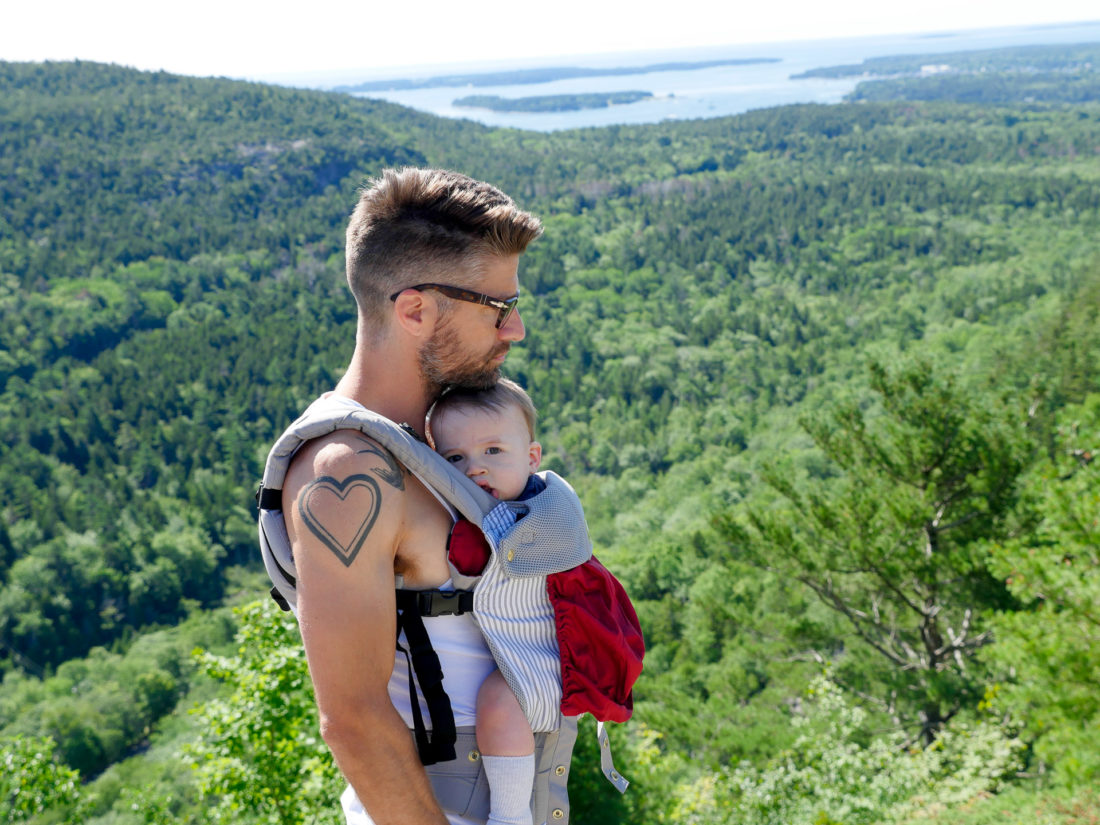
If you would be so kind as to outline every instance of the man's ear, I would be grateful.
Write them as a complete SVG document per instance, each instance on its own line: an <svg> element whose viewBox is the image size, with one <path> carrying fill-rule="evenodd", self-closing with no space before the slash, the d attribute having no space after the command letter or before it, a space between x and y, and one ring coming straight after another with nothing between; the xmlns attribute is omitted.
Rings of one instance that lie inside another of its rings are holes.
<svg viewBox="0 0 1100 825"><path fill-rule="evenodd" d="M542 448L540 443L532 440L529 447L529 462L530 472L534 472L537 471L540 465L542 456Z"/></svg>
<svg viewBox="0 0 1100 825"><path fill-rule="evenodd" d="M396 323L407 332L415 337L426 337L430 336L439 317L438 304L424 292L411 289L407 289L400 293L394 302L394 315Z"/></svg>

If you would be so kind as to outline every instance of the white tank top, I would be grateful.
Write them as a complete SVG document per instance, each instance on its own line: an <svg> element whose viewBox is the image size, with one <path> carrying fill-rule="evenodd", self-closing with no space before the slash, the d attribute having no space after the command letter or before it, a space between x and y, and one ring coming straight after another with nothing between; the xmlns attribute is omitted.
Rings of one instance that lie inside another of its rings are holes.
<svg viewBox="0 0 1100 825"><path fill-rule="evenodd" d="M424 619L424 624L439 659L444 678L443 687L450 699L456 726L473 726L476 720L476 699L479 688L485 679L496 667L484 637L469 613L461 616L428 617ZM394 669L389 682L389 694L394 706L411 730L413 726L408 679L408 664L404 654L396 650ZM427 707L418 691L418 695L425 726L431 730L431 722ZM403 647L408 648L403 632L398 639ZM454 588L449 581L439 589L447 590Z"/></svg>

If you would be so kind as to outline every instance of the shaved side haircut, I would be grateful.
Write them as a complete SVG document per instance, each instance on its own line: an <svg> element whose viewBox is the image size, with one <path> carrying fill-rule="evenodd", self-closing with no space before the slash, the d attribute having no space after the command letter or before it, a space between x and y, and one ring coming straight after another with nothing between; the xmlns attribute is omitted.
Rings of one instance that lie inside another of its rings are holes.
<svg viewBox="0 0 1100 825"><path fill-rule="evenodd" d="M481 265L491 256L519 255L543 231L538 218L519 209L507 195L491 185L448 170L407 168L385 170L380 177L371 181L361 190L359 201L351 217L346 234L346 276L363 321L369 329L382 330L388 317L389 297L396 292L419 283L435 282L464 287L475 286Z"/></svg>

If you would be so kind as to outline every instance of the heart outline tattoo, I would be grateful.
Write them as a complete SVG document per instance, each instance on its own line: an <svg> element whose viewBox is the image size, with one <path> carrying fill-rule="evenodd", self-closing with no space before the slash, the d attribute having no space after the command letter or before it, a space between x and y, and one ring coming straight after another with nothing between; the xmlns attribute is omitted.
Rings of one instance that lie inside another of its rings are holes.
<svg viewBox="0 0 1100 825"><path fill-rule="evenodd" d="M348 567L353 563L376 520L380 510L381 492L377 482L370 475L354 474L341 481L329 476L318 477L303 489L298 500L299 512L306 527ZM349 495L364 488L371 495L366 514L347 543L327 528L313 511L311 505L318 494L333 494L341 501L346 501Z"/></svg>

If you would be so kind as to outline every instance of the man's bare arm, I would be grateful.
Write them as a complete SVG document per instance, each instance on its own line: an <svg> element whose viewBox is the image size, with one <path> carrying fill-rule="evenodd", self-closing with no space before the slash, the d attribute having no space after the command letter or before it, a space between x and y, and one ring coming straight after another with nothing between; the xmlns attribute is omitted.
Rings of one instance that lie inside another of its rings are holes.
<svg viewBox="0 0 1100 825"><path fill-rule="evenodd" d="M404 471L385 449L357 434L342 431L309 444L293 461L284 490L284 506L289 515L287 523L295 558L300 625L320 713L322 734L342 771L377 825L445 825L446 821L435 800L406 725L392 705L386 688L394 665L396 630L393 562L404 531L407 504Z"/></svg>

